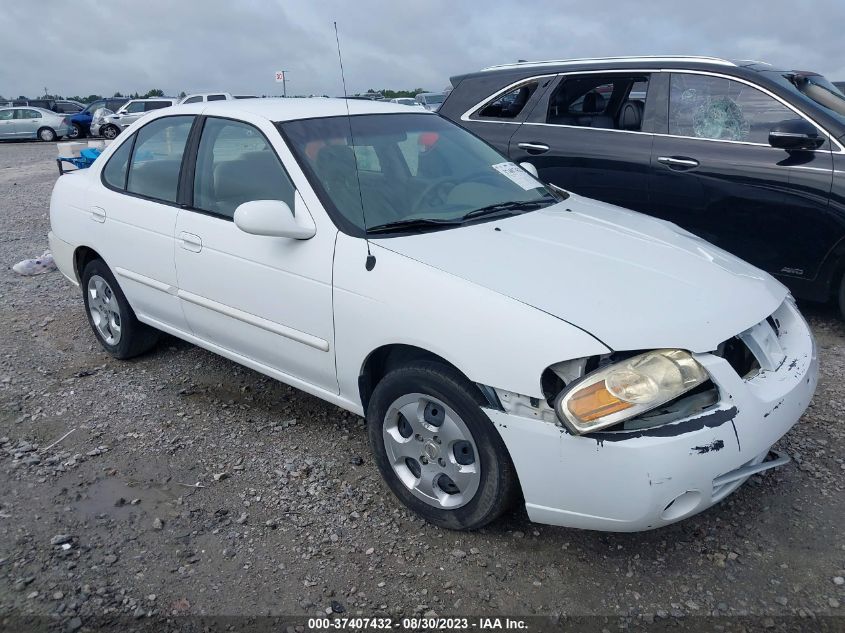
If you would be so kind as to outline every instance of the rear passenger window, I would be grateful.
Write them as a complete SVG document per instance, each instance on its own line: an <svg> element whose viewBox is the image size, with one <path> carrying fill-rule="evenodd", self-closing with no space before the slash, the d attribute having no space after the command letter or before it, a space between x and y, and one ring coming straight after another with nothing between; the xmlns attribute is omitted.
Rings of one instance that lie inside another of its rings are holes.
<svg viewBox="0 0 845 633"><path fill-rule="evenodd" d="M183 103L186 104L201 102L203 97L199 96L194 96L185 100Z"/></svg>
<svg viewBox="0 0 845 633"><path fill-rule="evenodd" d="M132 147L133 141L133 137L129 137L119 146L109 159L103 171L103 180L109 186L116 189L125 190L126 186L126 182L127 168Z"/></svg>
<svg viewBox="0 0 845 633"><path fill-rule="evenodd" d="M144 102L133 102L128 105L125 111L127 113L135 113L144 112L145 105Z"/></svg>
<svg viewBox="0 0 845 633"><path fill-rule="evenodd" d="M547 123L572 126L633 131L641 131L648 88L649 75L617 75L592 74L568 76L563 79L550 98Z"/></svg>
<svg viewBox="0 0 845 633"><path fill-rule="evenodd" d="M496 98L483 107L477 114L477 117L485 118L506 119L511 119L515 118L520 114L538 86L538 82L533 81L517 87Z"/></svg>
<svg viewBox="0 0 845 633"><path fill-rule="evenodd" d="M208 101L226 100L226 96L221 94L216 94L218 95L209 95L207 98Z"/></svg>
<svg viewBox="0 0 845 633"><path fill-rule="evenodd" d="M738 81L706 75L673 73L671 78L669 120L669 131L671 135L719 140L750 142L768 145L768 133L774 125L784 120L796 118L796 114L780 102L758 89Z"/></svg>
<svg viewBox="0 0 845 633"><path fill-rule="evenodd" d="M217 118L207 118L199 145L196 165L193 207L232 219L237 206L245 202L259 200L281 200L294 209L294 187L276 154L260 131L249 124Z"/></svg>
<svg viewBox="0 0 845 633"><path fill-rule="evenodd" d="M194 120L194 116L176 116L157 119L138 130L128 175L127 188L128 192L167 202L176 203L177 191L182 158L189 133Z"/></svg>
<svg viewBox="0 0 845 633"><path fill-rule="evenodd" d="M172 102L164 101L155 101L151 102L146 102L144 110L149 111L155 110L170 106Z"/></svg>

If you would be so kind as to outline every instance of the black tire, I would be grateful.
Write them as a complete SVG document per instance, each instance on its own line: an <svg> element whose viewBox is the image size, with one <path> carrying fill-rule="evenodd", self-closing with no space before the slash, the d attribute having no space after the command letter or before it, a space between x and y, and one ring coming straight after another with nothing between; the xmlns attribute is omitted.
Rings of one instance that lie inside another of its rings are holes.
<svg viewBox="0 0 845 633"><path fill-rule="evenodd" d="M845 275L844 273L840 280L837 296L837 303L839 314L840 319L845 320Z"/></svg>
<svg viewBox="0 0 845 633"><path fill-rule="evenodd" d="M141 354L152 348L158 340L159 332L153 328L138 321L136 316L115 278L106 264L101 259L95 259L86 265L82 275L82 289L86 315L93 332L104 349L112 356L119 359L127 359ZM116 302L116 306L119 311L120 335L115 344L110 344L101 333L94 321L89 302L93 300L88 289L93 276L97 276L107 283L111 291L111 297Z"/></svg>
<svg viewBox="0 0 845 633"><path fill-rule="evenodd" d="M390 371L377 385L370 400L367 411L368 434L375 461L381 473L394 495L406 506L431 523L444 528L459 530L472 530L480 528L496 519L511 507L518 494L519 488L518 478L504 443L481 407L483 400L478 390L457 371L438 362L422 361ZM392 467L385 448L383 433L386 416L391 405L403 395L417 393L434 397L456 412L469 430L477 448L480 471L480 481L476 492L466 504L453 509L437 508L416 497L402 481Z"/></svg>
<svg viewBox="0 0 845 633"><path fill-rule="evenodd" d="M37 138L42 141L48 142L52 142L57 140L57 134L52 128L48 127L41 127L37 132Z"/></svg>
<svg viewBox="0 0 845 633"><path fill-rule="evenodd" d="M77 139L81 139L86 137L85 131L83 130L82 126L77 123L72 123L68 138L76 140Z"/></svg>
<svg viewBox="0 0 845 633"><path fill-rule="evenodd" d="M103 137L109 140L113 140L118 136L120 132L119 128L113 125L106 125L101 128L100 133Z"/></svg>

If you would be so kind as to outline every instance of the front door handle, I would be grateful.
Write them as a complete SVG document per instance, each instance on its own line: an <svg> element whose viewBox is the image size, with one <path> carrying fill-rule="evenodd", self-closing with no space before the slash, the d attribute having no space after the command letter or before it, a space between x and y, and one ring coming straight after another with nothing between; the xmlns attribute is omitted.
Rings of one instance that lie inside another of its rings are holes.
<svg viewBox="0 0 845 633"><path fill-rule="evenodd" d="M106 219L106 213L104 209L99 207L91 207L90 214L91 221L92 220L100 223L104 223Z"/></svg>
<svg viewBox="0 0 845 633"><path fill-rule="evenodd" d="M693 169L699 166L699 161L686 157L673 157L661 156L657 158L658 162L665 165L674 170L681 171Z"/></svg>
<svg viewBox="0 0 845 633"><path fill-rule="evenodd" d="M197 253L202 250L202 241L199 236L186 232L180 232L178 241L181 248L188 251Z"/></svg>
<svg viewBox="0 0 845 633"><path fill-rule="evenodd" d="M518 147L525 150L531 154L540 154L549 151L550 147L548 145L540 143L522 142L518 143Z"/></svg>

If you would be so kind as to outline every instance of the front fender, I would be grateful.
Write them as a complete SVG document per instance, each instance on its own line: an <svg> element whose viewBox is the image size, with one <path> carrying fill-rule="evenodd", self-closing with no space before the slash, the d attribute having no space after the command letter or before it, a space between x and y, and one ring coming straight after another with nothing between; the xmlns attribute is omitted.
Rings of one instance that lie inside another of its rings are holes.
<svg viewBox="0 0 845 633"><path fill-rule="evenodd" d="M337 239L334 270L334 300L337 371L341 396L359 403L358 377L361 367L372 351L385 345L404 344L422 348L449 361L472 381L538 398L543 397L539 378L546 367L563 360L606 353L610 351L594 337L570 324L530 306L427 265L372 244L377 265L369 272L365 267L367 249L364 240L341 233Z"/></svg>

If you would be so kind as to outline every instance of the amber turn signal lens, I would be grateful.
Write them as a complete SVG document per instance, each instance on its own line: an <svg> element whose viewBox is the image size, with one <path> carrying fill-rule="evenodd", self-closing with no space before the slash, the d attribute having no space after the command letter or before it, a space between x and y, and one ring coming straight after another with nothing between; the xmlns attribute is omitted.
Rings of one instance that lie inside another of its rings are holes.
<svg viewBox="0 0 845 633"><path fill-rule="evenodd" d="M632 403L623 401L612 395L605 387L605 382L603 380L575 393L566 404L569 411L577 418L586 422L591 421L633 407Z"/></svg>

